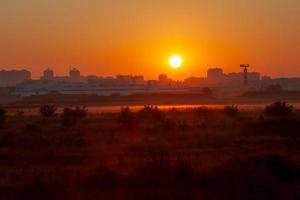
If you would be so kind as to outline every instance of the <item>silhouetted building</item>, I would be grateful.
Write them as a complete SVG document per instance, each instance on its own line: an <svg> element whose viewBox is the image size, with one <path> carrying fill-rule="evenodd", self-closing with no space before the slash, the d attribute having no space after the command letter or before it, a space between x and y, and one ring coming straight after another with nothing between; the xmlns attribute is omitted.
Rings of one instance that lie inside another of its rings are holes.
<svg viewBox="0 0 300 200"><path fill-rule="evenodd" d="M224 86L238 86L242 84L244 84L244 73L242 72L238 73L230 73L225 75L223 79L222 84ZM248 72L247 75L247 80L248 86L251 86L259 84L260 80L260 73L256 72Z"/></svg>
<svg viewBox="0 0 300 200"><path fill-rule="evenodd" d="M70 70L69 75L71 79L79 79L80 77L80 71L75 68L74 68Z"/></svg>
<svg viewBox="0 0 300 200"><path fill-rule="evenodd" d="M279 86L284 90L296 90L300 91L300 78L275 78L275 79L265 76L261 78L260 73L256 72L248 72L247 77L247 86L244 85L244 72L225 74L221 68L214 68L207 71L207 77L191 77L184 80L184 82L171 80L167 75L163 74L159 75L157 80L145 80L143 76L123 75L119 75L115 77L105 77L92 75L88 76L81 76L79 70L75 69L70 70L69 76L54 76L54 72L50 69L45 70L41 80L36 80L30 81L30 72L25 70L21 71L0 71L0 86L15 86L17 83L16 94L24 96L29 96L35 94L46 94L54 91L66 94L84 94L107 95L117 94L124 95L143 93L203 93L203 88L208 87L214 91L214 95L225 96L238 95L243 93L248 90L261 90L273 85Z"/></svg>
<svg viewBox="0 0 300 200"><path fill-rule="evenodd" d="M264 89L268 88L270 86L279 86L284 90L295 91L299 91L300 89L300 78L275 78L273 79L269 77L264 76L262 79L261 84Z"/></svg>
<svg viewBox="0 0 300 200"><path fill-rule="evenodd" d="M133 78L133 76L131 75L117 75L116 80L117 84L120 85L132 85L134 81Z"/></svg>
<svg viewBox="0 0 300 200"><path fill-rule="evenodd" d="M167 75L163 74L160 74L158 77L158 81L160 85L169 85L170 86L174 83L172 79L169 79Z"/></svg>
<svg viewBox="0 0 300 200"><path fill-rule="evenodd" d="M191 77L186 79L185 79L183 84L187 86L193 87L197 87L204 86L205 84L205 78Z"/></svg>
<svg viewBox="0 0 300 200"><path fill-rule="evenodd" d="M158 79L160 82L164 82L168 80L168 79L167 75L163 74L160 74L158 78Z"/></svg>
<svg viewBox="0 0 300 200"><path fill-rule="evenodd" d="M146 85L146 80L145 82L144 76L134 76L133 79L133 84L136 85Z"/></svg>
<svg viewBox="0 0 300 200"><path fill-rule="evenodd" d="M215 86L219 85L222 80L223 80L224 76L223 69L219 68L211 68L213 69L208 69L207 73L207 77L206 84L208 86Z"/></svg>
<svg viewBox="0 0 300 200"><path fill-rule="evenodd" d="M4 70L0 71L0 87L15 87L18 83L22 83L23 82L31 79L31 74L29 71L25 70L14 70L6 71L8 70Z"/></svg>
<svg viewBox="0 0 300 200"><path fill-rule="evenodd" d="M224 76L223 69L219 68L211 68L213 69L209 69L207 72L207 79L212 80L222 80L222 79Z"/></svg>
<svg viewBox="0 0 300 200"><path fill-rule="evenodd" d="M43 76L40 78L43 80L54 80L54 71L48 68L49 69L47 69L43 72Z"/></svg>

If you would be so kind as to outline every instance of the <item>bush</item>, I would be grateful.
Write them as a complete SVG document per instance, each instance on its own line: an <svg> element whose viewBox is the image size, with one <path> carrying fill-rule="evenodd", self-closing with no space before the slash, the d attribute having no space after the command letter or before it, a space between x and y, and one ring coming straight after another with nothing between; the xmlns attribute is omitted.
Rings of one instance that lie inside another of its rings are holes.
<svg viewBox="0 0 300 200"><path fill-rule="evenodd" d="M55 106L51 105L44 105L40 107L40 113L43 118L50 118L55 116L55 113L57 109L56 110Z"/></svg>
<svg viewBox="0 0 300 200"><path fill-rule="evenodd" d="M293 112L293 106L286 103L287 102L282 102L278 101L268 106L266 106L265 111L266 114L272 117L286 118L287 117L291 116Z"/></svg>
<svg viewBox="0 0 300 200"><path fill-rule="evenodd" d="M153 123L161 123L165 118L165 117L164 113L160 110L159 110L157 106L147 106L145 105L143 109L140 110L138 114L140 118L148 120Z"/></svg>
<svg viewBox="0 0 300 200"><path fill-rule="evenodd" d="M225 106L224 109L225 114L231 117L236 117L239 113L239 111L238 106L234 105L230 105L232 106Z"/></svg>
<svg viewBox="0 0 300 200"><path fill-rule="evenodd" d="M4 124L6 119L6 115L7 111L5 109L0 107L0 128L2 128Z"/></svg>
<svg viewBox="0 0 300 200"><path fill-rule="evenodd" d="M77 125L77 123L85 117L86 117L88 111L87 110L85 107L81 107L83 108L77 106L75 109L69 108L65 108L62 114L63 122L63 126L69 127Z"/></svg>
<svg viewBox="0 0 300 200"><path fill-rule="evenodd" d="M135 119L134 113L132 113L129 107L122 107L118 118L118 121L121 127L130 129L133 128L136 120Z"/></svg>

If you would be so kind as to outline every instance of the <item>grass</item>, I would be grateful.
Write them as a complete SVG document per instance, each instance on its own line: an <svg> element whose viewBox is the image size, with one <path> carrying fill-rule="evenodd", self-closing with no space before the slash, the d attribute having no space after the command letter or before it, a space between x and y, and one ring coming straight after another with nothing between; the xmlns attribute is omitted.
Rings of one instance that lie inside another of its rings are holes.
<svg viewBox="0 0 300 200"><path fill-rule="evenodd" d="M64 126L64 118L58 115L46 117L20 115L6 117L0 130L0 199L93 199L97 196L107 199L262 199L288 199L295 200L299 197L300 177L299 140L300 114L296 111L288 118L271 116L263 111L239 111L236 106L226 107L222 110L202 108L180 110L174 109L162 111L155 107L148 106L138 112L133 112L128 108L124 108L118 113L111 113L80 115L71 126Z"/></svg>

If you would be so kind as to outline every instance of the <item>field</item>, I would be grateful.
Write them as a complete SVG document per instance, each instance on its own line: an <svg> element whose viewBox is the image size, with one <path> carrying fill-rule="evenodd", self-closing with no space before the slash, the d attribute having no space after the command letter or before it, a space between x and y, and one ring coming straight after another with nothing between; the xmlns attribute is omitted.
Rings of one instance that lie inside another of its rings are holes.
<svg viewBox="0 0 300 200"><path fill-rule="evenodd" d="M13 115L5 115L5 109L0 109L0 199L119 199L123 200L140 199L231 199L275 199L296 200L300 199L300 112L280 102L269 107L265 110L241 111L235 106L214 109L202 107L195 108L160 110L152 106L148 106L136 112L127 107L122 108L119 113L107 113L93 114L82 108L66 109L61 113L55 112L55 107L47 106L41 107L41 115L28 116L19 111Z"/></svg>

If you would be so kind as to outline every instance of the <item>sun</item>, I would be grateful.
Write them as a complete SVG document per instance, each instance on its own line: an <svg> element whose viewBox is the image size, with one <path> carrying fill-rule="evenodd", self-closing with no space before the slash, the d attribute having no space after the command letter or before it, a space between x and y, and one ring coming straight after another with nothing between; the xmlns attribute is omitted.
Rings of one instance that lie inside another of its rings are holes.
<svg viewBox="0 0 300 200"><path fill-rule="evenodd" d="M181 56L179 55L174 55L169 58L169 63L172 68L178 68L182 66L183 61Z"/></svg>

